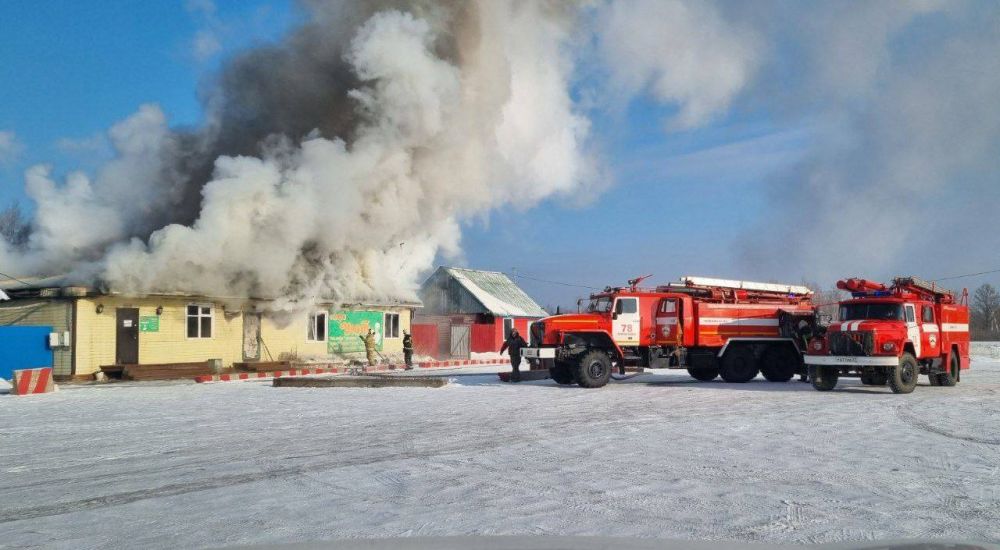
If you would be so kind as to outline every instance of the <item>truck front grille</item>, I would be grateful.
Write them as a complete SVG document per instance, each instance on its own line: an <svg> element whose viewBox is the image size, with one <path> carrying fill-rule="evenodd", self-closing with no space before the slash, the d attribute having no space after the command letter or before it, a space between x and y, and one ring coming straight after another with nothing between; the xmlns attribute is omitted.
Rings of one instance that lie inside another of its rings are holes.
<svg viewBox="0 0 1000 550"><path fill-rule="evenodd" d="M872 332L868 331L847 331L845 332L833 332L829 333L829 348L832 355L851 356L871 356L874 350L874 336Z"/></svg>

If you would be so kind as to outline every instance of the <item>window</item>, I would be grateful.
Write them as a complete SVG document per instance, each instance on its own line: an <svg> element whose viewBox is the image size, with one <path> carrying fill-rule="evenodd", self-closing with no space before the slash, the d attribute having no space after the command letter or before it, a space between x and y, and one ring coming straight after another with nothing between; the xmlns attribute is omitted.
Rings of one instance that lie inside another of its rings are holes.
<svg viewBox="0 0 1000 550"><path fill-rule="evenodd" d="M186 314L187 326L187 338L211 338L213 319L211 306L199 305L188 305Z"/></svg>
<svg viewBox="0 0 1000 550"><path fill-rule="evenodd" d="M325 342L327 339L327 328L328 324L326 312L318 312L310 315L308 322L308 330L307 341L316 342Z"/></svg>
<svg viewBox="0 0 1000 550"><path fill-rule="evenodd" d="M852 303L841 305L839 319L840 321L863 320L892 320L899 321L903 320L903 309L901 305L889 303Z"/></svg>
<svg viewBox="0 0 1000 550"><path fill-rule="evenodd" d="M933 308L925 304L922 308L922 321L928 323L934 323L934 315Z"/></svg>
<svg viewBox="0 0 1000 550"><path fill-rule="evenodd" d="M399 313L384 313L384 338L399 338Z"/></svg>
<svg viewBox="0 0 1000 550"><path fill-rule="evenodd" d="M672 299L668 299L661 302L660 313L676 313L676 309L677 304L676 300Z"/></svg>
<svg viewBox="0 0 1000 550"><path fill-rule="evenodd" d="M507 340L509 338L514 326L514 322L512 318L505 318L503 321L503 328L504 340Z"/></svg>
<svg viewBox="0 0 1000 550"><path fill-rule="evenodd" d="M615 308L615 313L621 314L624 313L637 313L637 300L634 298L622 298L617 301Z"/></svg>
<svg viewBox="0 0 1000 550"><path fill-rule="evenodd" d="M610 311L611 305L611 301L610 297L606 296L602 296L597 298L592 299L588 307L588 312L598 312L602 313Z"/></svg>
<svg viewBox="0 0 1000 550"><path fill-rule="evenodd" d="M915 316L914 307L911 305L906 305L905 308L906 321L909 323L915 322Z"/></svg>

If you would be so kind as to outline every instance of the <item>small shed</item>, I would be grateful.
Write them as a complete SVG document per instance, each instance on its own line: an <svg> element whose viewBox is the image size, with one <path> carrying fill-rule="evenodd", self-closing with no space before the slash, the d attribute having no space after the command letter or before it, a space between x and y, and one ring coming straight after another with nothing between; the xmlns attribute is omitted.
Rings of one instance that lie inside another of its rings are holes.
<svg viewBox="0 0 1000 550"><path fill-rule="evenodd" d="M418 293L423 306L413 319L413 334L416 351L441 358L452 357L467 358L471 353L496 352L514 327L527 339L529 324L548 315L534 300L503 273L441 266L422 285Z"/></svg>

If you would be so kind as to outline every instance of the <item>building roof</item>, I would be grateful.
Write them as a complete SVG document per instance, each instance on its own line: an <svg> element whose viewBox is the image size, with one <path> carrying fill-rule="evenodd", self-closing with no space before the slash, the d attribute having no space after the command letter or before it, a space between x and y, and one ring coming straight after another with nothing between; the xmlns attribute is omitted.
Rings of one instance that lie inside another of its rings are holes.
<svg viewBox="0 0 1000 550"><path fill-rule="evenodd" d="M65 274L56 276L8 278L0 281L0 291L7 299L37 297L45 298L68 297L82 297L100 295L139 297L128 293L122 293L104 284L81 285L73 283L71 278ZM420 308L422 304L419 299L406 297L389 296L378 298L354 298L343 300L335 300L331 298L325 298L315 305L328 305L347 308L368 307L393 307ZM209 296L178 291L149 292L145 296L199 298L225 300L242 300L246 302L267 302L274 298L223 296ZM0 300L5 299L0 295Z"/></svg>
<svg viewBox="0 0 1000 550"><path fill-rule="evenodd" d="M499 272L475 270L451 267L441 267L445 272L454 279L473 295L489 312L499 316L520 317L544 317L548 315L543 308L539 305L503 273Z"/></svg>

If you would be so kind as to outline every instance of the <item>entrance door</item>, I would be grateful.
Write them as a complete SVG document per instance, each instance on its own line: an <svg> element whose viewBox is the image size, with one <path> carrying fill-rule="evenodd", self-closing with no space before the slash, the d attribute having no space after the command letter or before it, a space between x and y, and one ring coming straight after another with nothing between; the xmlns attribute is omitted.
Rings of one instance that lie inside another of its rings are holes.
<svg viewBox="0 0 1000 550"><path fill-rule="evenodd" d="M456 358L466 359L470 357L470 325L451 325L451 342L450 351L451 357Z"/></svg>
<svg viewBox="0 0 1000 550"><path fill-rule="evenodd" d="M244 313L243 318L243 357L244 361L255 361L260 359L260 345L261 315L258 313Z"/></svg>
<svg viewBox="0 0 1000 550"><path fill-rule="evenodd" d="M139 312L138 308L116 308L116 364L138 364L139 328L138 324Z"/></svg>
<svg viewBox="0 0 1000 550"><path fill-rule="evenodd" d="M632 297L617 298L612 319L612 332L614 340L620 345L638 345L640 336L640 315L638 309L638 298Z"/></svg>

